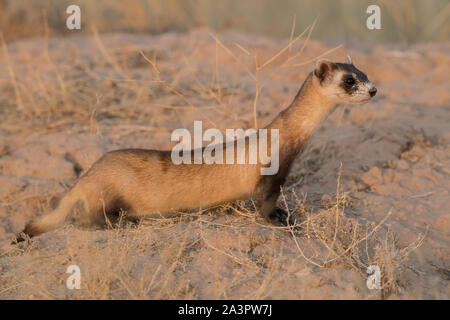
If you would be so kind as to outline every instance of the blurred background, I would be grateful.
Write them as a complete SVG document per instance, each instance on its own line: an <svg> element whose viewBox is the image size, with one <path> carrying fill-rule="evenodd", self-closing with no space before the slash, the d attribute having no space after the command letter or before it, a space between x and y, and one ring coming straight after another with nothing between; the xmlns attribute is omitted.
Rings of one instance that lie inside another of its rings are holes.
<svg viewBox="0 0 450 320"><path fill-rule="evenodd" d="M64 11L69 4L78 4L81 8L82 30L77 32L89 32L94 27L101 32L123 31L131 32L159 33L171 30L183 31L197 27L209 27L216 30L233 29L276 37L288 37L293 31L296 35L318 18L311 38L334 42L365 40L409 43L427 41L441 41L449 39L450 27L449 19L450 13L450 2L446 0L400 0L394 1L338 0L334 1L314 0L285 0L281 1L265 0L229 0L225 1L195 0L77 0L0 0L0 29L7 41L30 36L43 35L46 20L51 35L69 33L65 25L67 15ZM380 5L382 30L370 30L366 29L367 7L371 4Z"/></svg>

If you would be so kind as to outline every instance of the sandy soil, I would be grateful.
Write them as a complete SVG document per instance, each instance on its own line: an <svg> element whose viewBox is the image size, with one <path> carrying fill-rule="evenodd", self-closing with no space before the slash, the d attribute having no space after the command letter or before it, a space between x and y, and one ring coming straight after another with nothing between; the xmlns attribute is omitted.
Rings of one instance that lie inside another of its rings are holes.
<svg viewBox="0 0 450 320"><path fill-rule="evenodd" d="M81 298L129 298L310 299L449 298L450 156L450 43L405 46L361 44L352 48L340 47L326 54L332 47L322 43L300 39L276 56L288 43L289 39L277 40L229 31L218 34L216 39L205 29L182 34L170 33L155 36L119 34L24 40L10 44L0 55L0 285L0 299ZM313 58L324 54L332 60L342 61L349 52L356 66L365 72L378 88L378 94L372 102L361 106L341 106L326 120L311 140L305 153L296 161L280 204L286 207L304 223L298 231L269 226L260 219L248 203L240 202L191 213L179 213L170 218L146 219L139 224L94 231L70 225L19 245L10 245L13 235L34 217L48 212L54 204L54 198L64 193L89 166L105 151L126 147L169 149L171 130L183 127L192 129L194 120L203 120L204 127L229 128L253 127L255 104L258 125L263 126L288 105L313 65ZM372 263L381 268L383 290L369 290L366 285L366 269ZM65 269L72 264L81 266L81 290L67 290Z"/></svg>

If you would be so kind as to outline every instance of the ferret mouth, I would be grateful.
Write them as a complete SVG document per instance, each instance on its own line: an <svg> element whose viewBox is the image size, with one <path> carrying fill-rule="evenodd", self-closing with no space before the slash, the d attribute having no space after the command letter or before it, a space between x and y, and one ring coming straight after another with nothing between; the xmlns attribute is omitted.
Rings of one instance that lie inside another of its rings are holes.
<svg viewBox="0 0 450 320"><path fill-rule="evenodd" d="M366 97L361 100L361 103L365 103L370 101L371 99L372 101L372 97L368 96L370 97Z"/></svg>
<svg viewBox="0 0 450 320"><path fill-rule="evenodd" d="M356 99L355 99L350 103L353 104L364 104L368 102L372 99L370 96L366 96L368 97L363 97Z"/></svg>
<svg viewBox="0 0 450 320"><path fill-rule="evenodd" d="M365 95L362 95L360 99L360 102L363 103L367 102L373 99L375 95L371 95L369 92Z"/></svg>

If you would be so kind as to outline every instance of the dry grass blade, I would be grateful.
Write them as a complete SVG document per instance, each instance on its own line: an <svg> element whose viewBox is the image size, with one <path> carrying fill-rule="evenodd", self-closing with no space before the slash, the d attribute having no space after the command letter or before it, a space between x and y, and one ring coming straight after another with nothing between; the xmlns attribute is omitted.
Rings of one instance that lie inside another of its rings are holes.
<svg viewBox="0 0 450 320"><path fill-rule="evenodd" d="M233 58L237 64L241 66L242 68L246 70L248 74L252 79L256 80L254 75L247 66L240 61L233 52L220 41L219 38L211 33L209 33L209 34L223 50Z"/></svg>
<svg viewBox="0 0 450 320"><path fill-rule="evenodd" d="M2 48L3 53L5 58L7 62L9 75L14 89L15 97L16 95L17 104L19 111L22 112L24 111L24 108L21 95L19 89L14 70L13 69L9 56L7 46L4 39L3 33L0 30L0 37Z"/></svg>
<svg viewBox="0 0 450 320"><path fill-rule="evenodd" d="M259 65L258 70L261 70L268 66L268 65L274 61L285 52L287 51L285 50L290 50L295 43L302 37L309 28L312 28L312 26L310 25L300 34L293 40L290 40L289 43L276 54L270 58L260 66Z"/></svg>
<svg viewBox="0 0 450 320"><path fill-rule="evenodd" d="M342 44L339 45L333 48L328 50L312 59L310 59L304 62L296 64L288 65L290 67L298 67L306 65L319 59L333 52L342 47Z"/></svg>

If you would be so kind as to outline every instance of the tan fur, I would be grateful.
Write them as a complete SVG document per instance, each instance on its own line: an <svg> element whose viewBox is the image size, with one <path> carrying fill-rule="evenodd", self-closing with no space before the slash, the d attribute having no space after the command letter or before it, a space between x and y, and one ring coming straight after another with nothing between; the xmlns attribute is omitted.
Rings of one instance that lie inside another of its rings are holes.
<svg viewBox="0 0 450 320"><path fill-rule="evenodd" d="M261 164L185 164L175 165L171 159L170 151L131 149L119 150L107 153L97 161L66 195L54 211L35 220L28 224L23 232L32 237L56 228L63 224L72 207L79 201L84 205L84 218L91 224L104 224L104 212L113 212L122 209L126 211L128 217L141 217L151 214L172 212L177 210L203 208L228 201L247 198L251 196L255 198L259 212L269 221L280 220L284 217L277 217L276 202L293 161L301 152L307 140L325 117L337 104L361 102L370 98L367 92L357 99L348 95L338 85L344 72L329 61L319 61L315 71L308 76L291 105L268 125L267 129L279 129L279 145L280 165L278 173L272 176L262 176L260 172ZM362 90L370 90L361 84L360 96ZM246 138L246 151L250 140ZM226 153L226 145L224 145L224 156Z"/></svg>

